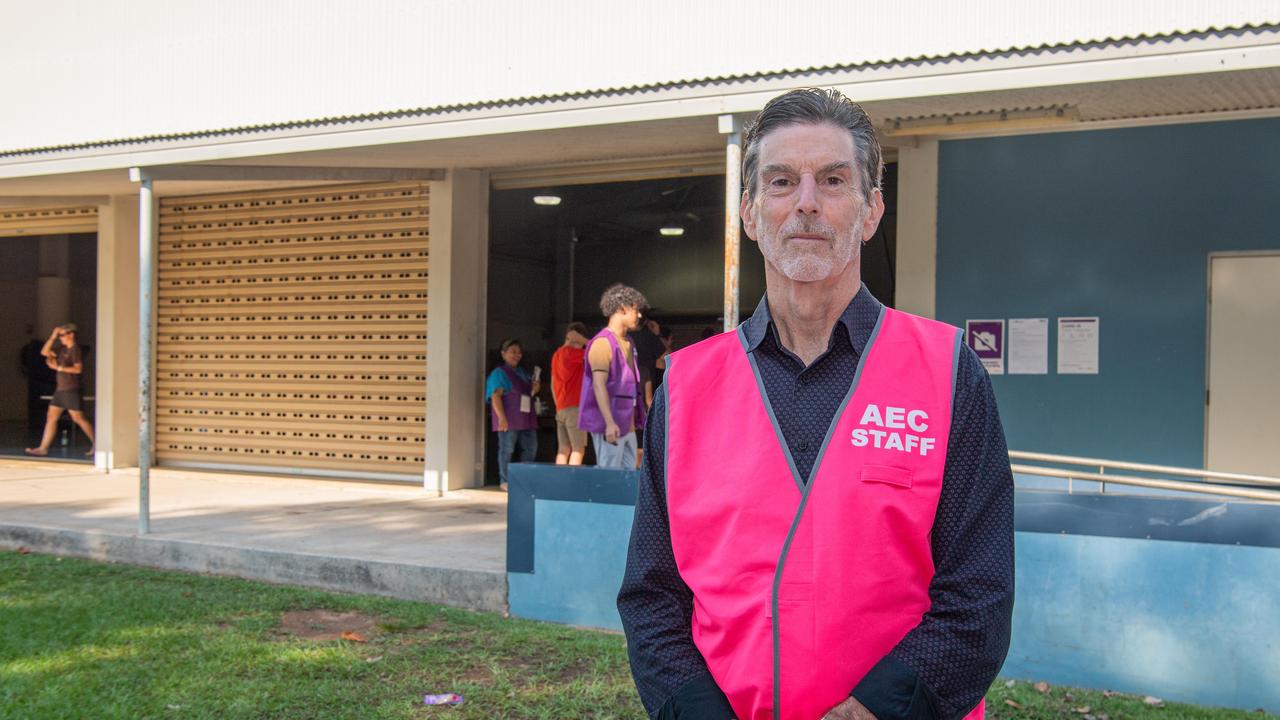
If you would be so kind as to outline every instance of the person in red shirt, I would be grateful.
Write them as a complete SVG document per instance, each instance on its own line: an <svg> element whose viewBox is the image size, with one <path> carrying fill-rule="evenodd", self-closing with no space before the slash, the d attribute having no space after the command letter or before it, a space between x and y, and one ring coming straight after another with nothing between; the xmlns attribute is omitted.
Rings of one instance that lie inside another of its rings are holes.
<svg viewBox="0 0 1280 720"><path fill-rule="evenodd" d="M587 433L578 427L578 415L588 330L582 322L572 322L567 327L564 343L553 355L551 362L552 390L556 408L556 422L558 445L555 462L559 465L582 465Z"/></svg>

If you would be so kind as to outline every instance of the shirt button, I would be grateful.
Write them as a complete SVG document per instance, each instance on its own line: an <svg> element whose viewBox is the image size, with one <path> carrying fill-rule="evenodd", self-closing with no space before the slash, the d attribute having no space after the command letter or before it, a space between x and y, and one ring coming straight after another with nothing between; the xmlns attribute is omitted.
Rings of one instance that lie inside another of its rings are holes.
<svg viewBox="0 0 1280 720"><path fill-rule="evenodd" d="M810 384L811 380L811 376L804 374L799 377L799 383L802 385L806 385Z"/></svg>
<svg viewBox="0 0 1280 720"><path fill-rule="evenodd" d="M807 440L801 440L797 445L798 451L803 452L807 452L809 448L809 444Z"/></svg>

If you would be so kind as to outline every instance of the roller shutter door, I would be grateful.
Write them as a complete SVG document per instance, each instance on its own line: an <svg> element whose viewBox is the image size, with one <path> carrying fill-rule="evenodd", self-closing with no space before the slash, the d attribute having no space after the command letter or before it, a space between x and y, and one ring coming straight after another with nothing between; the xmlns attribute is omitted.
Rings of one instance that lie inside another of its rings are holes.
<svg viewBox="0 0 1280 720"><path fill-rule="evenodd" d="M164 465L267 470L312 474L421 480L424 447L429 203L426 183L382 183L164 199L160 202L156 390L156 458Z"/></svg>
<svg viewBox="0 0 1280 720"><path fill-rule="evenodd" d="M0 208L0 236L33 236L68 233L98 232L98 214L96 206L71 207Z"/></svg>

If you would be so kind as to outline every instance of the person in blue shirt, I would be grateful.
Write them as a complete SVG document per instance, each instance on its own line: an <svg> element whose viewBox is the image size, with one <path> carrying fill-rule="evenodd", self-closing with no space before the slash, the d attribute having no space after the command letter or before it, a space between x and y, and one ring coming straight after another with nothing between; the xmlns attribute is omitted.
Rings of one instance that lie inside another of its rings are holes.
<svg viewBox="0 0 1280 720"><path fill-rule="evenodd" d="M498 435L498 459L500 487L505 492L508 487L508 468L516 448L520 448L519 462L530 462L534 460L537 452L537 422L533 399L540 390L540 381L519 366L523 356L521 343L514 339L507 339L501 345L502 363L490 373L486 381L485 396L491 407L491 427Z"/></svg>

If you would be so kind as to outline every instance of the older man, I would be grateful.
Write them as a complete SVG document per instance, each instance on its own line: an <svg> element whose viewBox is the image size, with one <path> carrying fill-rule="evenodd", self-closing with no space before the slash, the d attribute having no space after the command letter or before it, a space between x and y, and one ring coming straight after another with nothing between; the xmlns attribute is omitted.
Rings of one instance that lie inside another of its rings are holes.
<svg viewBox="0 0 1280 720"><path fill-rule="evenodd" d="M834 91L798 90L770 100L745 135L741 211L745 229L766 260L766 293L751 318L736 329L673 354L651 419L625 578L618 599L638 691L652 717L757 720L768 718L981 718L983 697L1008 651L1013 584L1012 477L989 378L954 327L884 308L860 281L860 248L874 233L883 212L880 148L863 109Z"/></svg>

